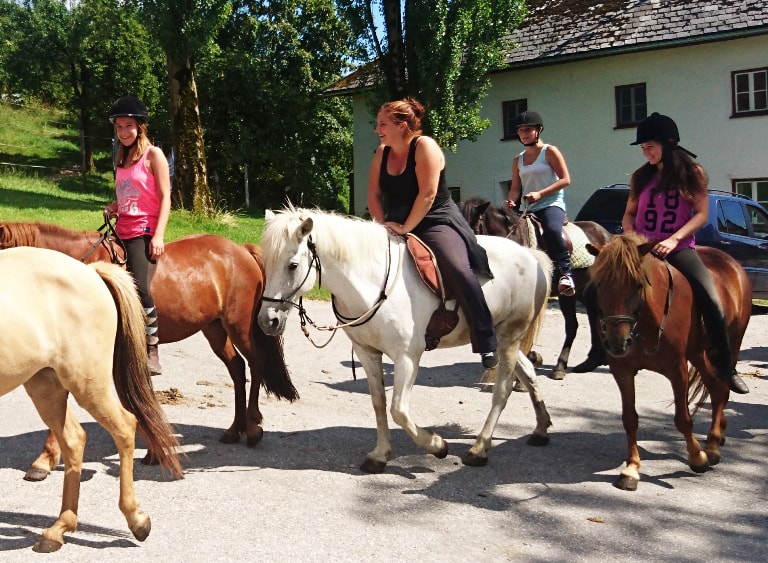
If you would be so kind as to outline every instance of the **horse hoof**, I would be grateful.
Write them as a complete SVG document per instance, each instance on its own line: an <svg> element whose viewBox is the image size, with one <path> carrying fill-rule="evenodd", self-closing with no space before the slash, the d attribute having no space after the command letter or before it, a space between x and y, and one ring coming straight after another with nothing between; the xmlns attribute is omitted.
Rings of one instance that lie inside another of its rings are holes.
<svg viewBox="0 0 768 563"><path fill-rule="evenodd" d="M30 468L26 473L23 479L27 481L37 482L42 481L46 479L50 472L50 471L42 469L36 468Z"/></svg>
<svg viewBox="0 0 768 563"><path fill-rule="evenodd" d="M548 435L543 436L534 434L527 440L527 444L531 446L545 446L549 444L550 440Z"/></svg>
<svg viewBox="0 0 768 563"><path fill-rule="evenodd" d="M257 431L252 435L247 436L246 441L246 445L249 447L255 447L262 439L264 434L263 430L260 426Z"/></svg>
<svg viewBox="0 0 768 563"><path fill-rule="evenodd" d="M232 432L228 430L223 433L219 439L219 442L225 444L234 444L239 443L240 439L239 432Z"/></svg>
<svg viewBox="0 0 768 563"><path fill-rule="evenodd" d="M613 485L617 488L621 490L630 491L636 491L638 484L639 480L635 478L627 476L622 475Z"/></svg>
<svg viewBox="0 0 768 563"><path fill-rule="evenodd" d="M721 454L718 452L712 452L708 451L707 453L706 451L707 458L710 466L714 466L720 463L721 458Z"/></svg>
<svg viewBox="0 0 768 563"><path fill-rule="evenodd" d="M374 460L370 458L366 458L366 459L360 467L361 470L367 473L372 474L378 474L383 473L386 466L386 462Z"/></svg>
<svg viewBox="0 0 768 563"><path fill-rule="evenodd" d="M528 360L535 366L541 366L543 363L543 357L538 351L531 350L527 355Z"/></svg>
<svg viewBox="0 0 768 563"><path fill-rule="evenodd" d="M707 462L699 466L689 465L690 469L695 473L700 474L707 472L710 468L710 464Z"/></svg>
<svg viewBox="0 0 768 563"><path fill-rule="evenodd" d="M488 460L488 456L482 456L469 452L462 458L462 464L472 467L482 467L487 465Z"/></svg>
<svg viewBox="0 0 768 563"><path fill-rule="evenodd" d="M63 543L52 540L46 538L42 538L36 542L32 548L34 552L43 553L52 553L58 550L62 547Z"/></svg>
<svg viewBox="0 0 768 563"><path fill-rule="evenodd" d="M438 451L433 454L436 458L441 459L443 459L448 455L449 451L449 447L447 442L443 441L443 445Z"/></svg>
<svg viewBox="0 0 768 563"><path fill-rule="evenodd" d="M146 540L150 533L151 529L151 520L147 515L146 520L143 524L132 530L134 536L137 540L142 542Z"/></svg>
<svg viewBox="0 0 768 563"><path fill-rule="evenodd" d="M144 458L141 461L142 464L152 466L159 465L159 461L158 460L151 451L148 451Z"/></svg>
<svg viewBox="0 0 768 563"><path fill-rule="evenodd" d="M566 375L566 371L561 369L553 369L551 373L550 378L554 380L562 380L564 379Z"/></svg>

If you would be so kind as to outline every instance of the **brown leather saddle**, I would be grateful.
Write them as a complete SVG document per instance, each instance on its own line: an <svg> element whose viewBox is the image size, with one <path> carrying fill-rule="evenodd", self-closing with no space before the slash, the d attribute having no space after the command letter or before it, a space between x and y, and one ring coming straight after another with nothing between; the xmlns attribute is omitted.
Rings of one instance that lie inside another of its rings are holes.
<svg viewBox="0 0 768 563"><path fill-rule="evenodd" d="M447 300L452 298L442 282L442 278L434 255L424 242L416 236L410 233L406 237L406 245L413 259L420 277L427 287L441 299L438 307L433 313L428 324L425 335L425 351L436 349L442 337L451 332L458 325L458 302L455 309L448 309L445 305Z"/></svg>

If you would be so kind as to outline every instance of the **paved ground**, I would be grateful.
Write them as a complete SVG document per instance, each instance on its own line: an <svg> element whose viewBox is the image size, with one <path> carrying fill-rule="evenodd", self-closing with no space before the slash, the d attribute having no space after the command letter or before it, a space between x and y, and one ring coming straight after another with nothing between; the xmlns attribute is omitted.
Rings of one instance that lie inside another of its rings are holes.
<svg viewBox="0 0 768 563"><path fill-rule="evenodd" d="M449 456L441 461L418 450L399 428L393 430L395 456L383 475L365 475L357 468L375 442L373 414L362 369L352 380L350 343L341 332L326 348L316 349L301 335L295 315L286 336L286 355L302 400L293 404L262 398L266 436L258 448L221 444L216 440L233 417L230 379L201 336L160 348L165 374L155 379L156 388L184 398L181 404L166 407L188 454L185 480L163 481L158 469L136 464L137 495L154 524L146 543L135 542L117 508L117 458L110 437L83 412L80 417L89 435L81 495L79 528L55 556L35 555L30 547L59 510L63 472L60 468L42 483L26 483L21 476L42 445L45 430L26 395L20 389L0 399L0 553L3 561L205 561L469 561L765 561L768 553L768 491L762 465L768 455L768 349L765 344L768 315L753 315L738 368L753 392L732 398L722 463L706 474L696 475L686 467L684 442L673 426L670 385L658 374L642 373L637 379L643 480L634 494L610 486L622 467L626 449L617 390L606 369L553 382L540 369L538 381L553 420L551 445L541 449L524 444L534 425L533 410L526 394L513 394L497 429L487 468L466 468L459 462L487 414L491 397L478 382L480 367L468 347L427 353L412 400L412 413L420 424L436 429L452 443ZM550 368L562 341L562 318L552 309L537 345ZM580 313L581 330L571 363L583 360L588 340L585 316ZM310 303L310 315L318 322L332 322L329 304ZM695 417L698 436L707 433L707 411Z"/></svg>

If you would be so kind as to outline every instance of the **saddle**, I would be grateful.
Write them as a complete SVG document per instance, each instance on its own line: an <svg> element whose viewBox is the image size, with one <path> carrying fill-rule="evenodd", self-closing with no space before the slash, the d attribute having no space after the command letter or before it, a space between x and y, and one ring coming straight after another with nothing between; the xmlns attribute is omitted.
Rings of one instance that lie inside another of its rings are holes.
<svg viewBox="0 0 768 563"><path fill-rule="evenodd" d="M586 246L589 241L586 235L579 226L569 221L566 217L562 231L563 237L568 251L571 256L571 268L576 269L589 268L594 262L594 257L587 251ZM524 220L528 228L527 238L524 245L533 248L537 247L542 250L547 251L548 249L543 236L543 230L541 223L537 217L529 213L525 213L521 216Z"/></svg>
<svg viewBox="0 0 768 563"><path fill-rule="evenodd" d="M458 325L458 303L453 310L446 308L446 301L452 298L444 286L440 272L434 255L424 242L415 235L409 233L405 236L407 248L413 259L417 270L422 280L429 289L441 299L438 307L433 313L428 324L425 335L425 351L436 349L442 337L451 332Z"/></svg>

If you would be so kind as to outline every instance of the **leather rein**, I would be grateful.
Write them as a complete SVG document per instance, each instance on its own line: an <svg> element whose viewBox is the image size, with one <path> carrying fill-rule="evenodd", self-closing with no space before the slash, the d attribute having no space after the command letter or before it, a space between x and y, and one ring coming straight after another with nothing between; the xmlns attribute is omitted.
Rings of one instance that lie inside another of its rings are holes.
<svg viewBox="0 0 768 563"><path fill-rule="evenodd" d="M115 248L115 243L123 250L123 256L126 256L126 249L124 243L117 234L112 223L110 213L104 210L104 223L98 229L100 235L98 239L90 248L79 260L83 263L101 244L106 249L110 257L110 262L121 266L125 265L126 260L120 256Z"/></svg>

